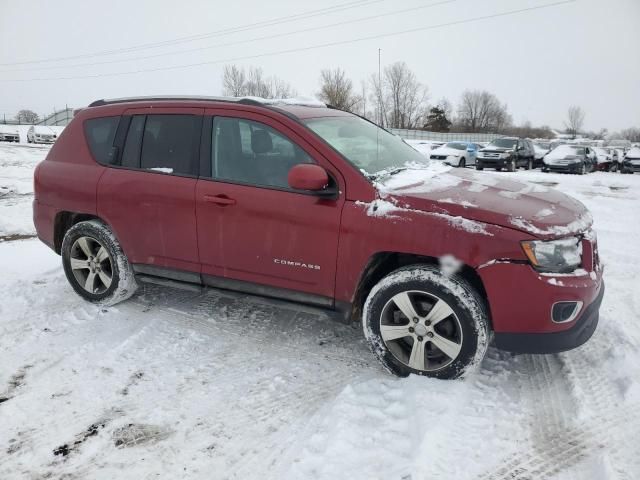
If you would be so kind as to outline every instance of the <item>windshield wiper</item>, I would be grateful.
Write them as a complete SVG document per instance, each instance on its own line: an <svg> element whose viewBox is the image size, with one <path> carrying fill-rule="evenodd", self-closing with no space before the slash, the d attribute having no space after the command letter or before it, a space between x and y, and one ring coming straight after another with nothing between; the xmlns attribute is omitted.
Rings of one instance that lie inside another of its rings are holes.
<svg viewBox="0 0 640 480"><path fill-rule="evenodd" d="M409 169L409 167L404 166L402 167L396 167L392 169L388 170L383 170L372 174L368 174L369 179L374 179L374 180L379 178L388 176L392 176L402 171Z"/></svg>

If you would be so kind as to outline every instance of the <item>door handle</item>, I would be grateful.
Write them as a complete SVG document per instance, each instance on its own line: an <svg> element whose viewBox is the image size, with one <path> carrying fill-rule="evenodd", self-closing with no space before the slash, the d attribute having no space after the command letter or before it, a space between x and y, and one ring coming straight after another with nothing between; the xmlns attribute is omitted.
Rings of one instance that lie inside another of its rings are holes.
<svg viewBox="0 0 640 480"><path fill-rule="evenodd" d="M204 201L206 202L224 206L230 205L234 205L236 202L236 200L228 197L225 195L204 195Z"/></svg>

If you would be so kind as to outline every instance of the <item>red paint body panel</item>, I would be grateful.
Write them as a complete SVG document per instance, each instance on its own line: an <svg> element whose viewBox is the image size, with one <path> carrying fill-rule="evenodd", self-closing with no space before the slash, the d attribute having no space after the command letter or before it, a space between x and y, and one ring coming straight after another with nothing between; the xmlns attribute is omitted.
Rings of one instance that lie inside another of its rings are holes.
<svg viewBox="0 0 640 480"><path fill-rule="evenodd" d="M158 172L151 172L109 168L101 178L98 187L98 216L106 221L114 231L129 259L133 263L139 263L198 272L200 267L198 252L195 206L195 191L197 179L169 175Z"/></svg>
<svg viewBox="0 0 640 480"><path fill-rule="evenodd" d="M201 100L131 102L81 109L35 172L34 222L40 239L52 247L55 217L61 211L97 215L110 225L131 262L159 266L240 280L322 296L341 302L351 302L365 268L373 256L383 252L402 253L435 258L451 254L476 271L484 285L495 332L542 333L569 329L575 322L555 325L550 319L551 306L555 301L580 300L587 306L597 296L603 282L598 260L589 243L583 245L583 268L590 273L579 277L544 277L530 267L519 243L523 240L556 238L586 231L592 223L585 206L563 194L465 170L450 172L441 187L433 188L433 180L408 182L393 189L374 185L324 141L303 125L299 119L350 114L330 109L290 106L274 108ZM271 188L261 188L213 180L98 165L90 154L83 130L83 122L90 118L119 115L137 113L190 113L238 117L267 124L297 144L325 169L338 187L337 198L326 198Z"/></svg>
<svg viewBox="0 0 640 480"><path fill-rule="evenodd" d="M491 302L492 323L494 331L508 333L546 333L563 331L573 327L580 319L580 314L571 322L558 324L551 321L551 307L555 302L566 301L583 301L583 310L597 297L601 287L602 279L601 273L597 273L594 280L589 275L577 276L562 276L542 275L526 264L494 263L478 271Z"/></svg>

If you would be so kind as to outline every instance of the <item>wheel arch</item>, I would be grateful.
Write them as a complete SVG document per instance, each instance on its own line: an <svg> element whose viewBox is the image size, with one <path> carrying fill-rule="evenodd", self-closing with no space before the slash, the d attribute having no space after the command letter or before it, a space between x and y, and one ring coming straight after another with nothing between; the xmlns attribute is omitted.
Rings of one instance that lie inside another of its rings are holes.
<svg viewBox="0 0 640 480"><path fill-rule="evenodd" d="M420 264L429 265L439 267L441 262L435 257L395 252L378 252L369 259L360 277L352 302L350 320L355 321L360 319L366 299L370 291L382 278L401 267ZM463 264L457 274L468 282L478 293L484 302L489 319L489 325L492 329L490 305L488 299L487 293L481 278L473 267Z"/></svg>
<svg viewBox="0 0 640 480"><path fill-rule="evenodd" d="M109 226L103 219L95 215L91 214L68 211L61 211L56 214L54 222L54 249L57 254L61 254L62 245L64 237L68 230L75 225L83 221L97 220Z"/></svg>

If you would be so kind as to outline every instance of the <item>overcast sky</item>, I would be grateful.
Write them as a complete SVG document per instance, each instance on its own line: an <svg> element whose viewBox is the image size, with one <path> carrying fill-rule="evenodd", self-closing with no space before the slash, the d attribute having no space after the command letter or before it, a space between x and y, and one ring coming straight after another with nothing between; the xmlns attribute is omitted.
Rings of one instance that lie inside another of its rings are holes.
<svg viewBox="0 0 640 480"><path fill-rule="evenodd" d="M1 0L0 34L3 46L0 53L0 113L12 114L25 107L42 114L67 105L79 108L96 99L134 95L175 94L220 95L221 75L225 63L257 66L290 82L301 95L316 94L320 69L342 67L357 85L377 70L378 48L382 49L382 65L404 60L428 88L432 102L444 96L456 104L463 89L487 89L506 102L516 124L526 120L562 129L569 105L581 105L586 112L586 129L640 127L640 0L581 0L504 16L393 35L386 34L477 18L559 2L555 0L331 0L327 1L277 0L210 1L204 0L112 0L106 1L72 0ZM354 6L260 28L248 25L284 17L348 5ZM271 53L384 35L380 38L272 55ZM201 34L211 34L195 41L172 41ZM259 41L246 41L259 37L293 33ZM244 25L243 31L212 34ZM105 51L131 49L107 55ZM202 65L166 69L174 66L198 64ZM358 22L369 15L381 17ZM137 48L154 43L153 48Z"/></svg>

